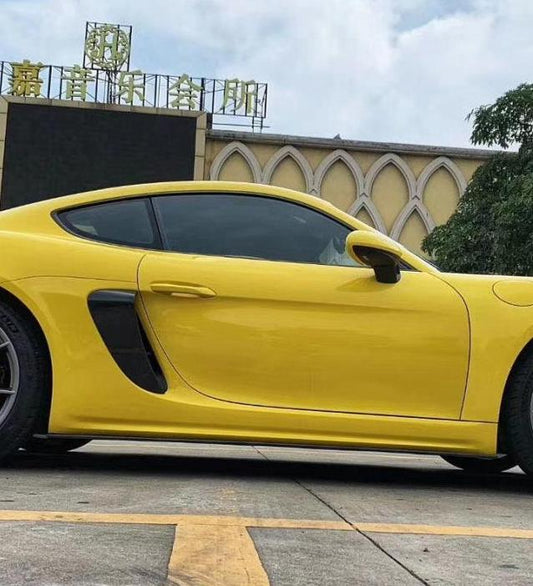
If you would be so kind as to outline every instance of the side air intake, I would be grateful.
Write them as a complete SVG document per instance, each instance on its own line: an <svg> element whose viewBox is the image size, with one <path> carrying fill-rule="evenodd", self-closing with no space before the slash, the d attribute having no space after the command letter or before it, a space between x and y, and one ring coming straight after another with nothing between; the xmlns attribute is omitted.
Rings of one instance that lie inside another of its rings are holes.
<svg viewBox="0 0 533 586"><path fill-rule="evenodd" d="M99 290L91 294L88 299L89 310L100 334L114 360L126 376L138 386L148 391L159 394L165 393L168 387L162 371L135 309L136 292L112 290Z"/></svg>

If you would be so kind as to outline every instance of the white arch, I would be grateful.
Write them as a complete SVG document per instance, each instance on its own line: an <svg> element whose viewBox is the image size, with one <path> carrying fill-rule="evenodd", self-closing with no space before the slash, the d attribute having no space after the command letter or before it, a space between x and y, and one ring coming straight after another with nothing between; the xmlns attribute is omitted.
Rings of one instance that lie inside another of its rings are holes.
<svg viewBox="0 0 533 586"><path fill-rule="evenodd" d="M410 167L406 164L404 160L394 153L386 153L376 161L372 165L366 174L364 188L364 193L370 195L371 197L373 184L376 178L382 170L385 167L389 164L393 165L398 169L405 179L408 188L409 198L410 199L416 198L416 179Z"/></svg>
<svg viewBox="0 0 533 586"><path fill-rule="evenodd" d="M422 199L427 184L432 175L440 168L445 168L453 177L458 188L459 196L462 196L467 186L467 183L461 171L455 163L450 159L448 157L440 156L429 163L422 171L417 181L417 193L419 198Z"/></svg>
<svg viewBox="0 0 533 586"><path fill-rule="evenodd" d="M306 192L310 192L313 181L313 171L307 159L303 156L301 152L291 145L286 145L273 154L265 166L262 175L262 183L267 184L271 183L272 176L280 163L287 157L289 157L293 159L300 169L304 177L306 188Z"/></svg>
<svg viewBox="0 0 533 586"><path fill-rule="evenodd" d="M313 194L320 196L322 184L325 176L330 168L339 160L343 161L351 172L355 182L357 191L356 197L362 195L364 191L364 178L362 170L356 160L345 151L338 148L323 159L316 170L314 180L312 191Z"/></svg>
<svg viewBox="0 0 533 586"><path fill-rule="evenodd" d="M376 229L385 234L387 233L386 227L380 214L377 208L369 197L364 195L357 199L347 212L355 218L360 210L364 209L370 216Z"/></svg>
<svg viewBox="0 0 533 586"><path fill-rule="evenodd" d="M412 200L405 206L398 216L390 232L390 237L395 240L399 240L401 233L407 222L413 213L417 213L425 226L427 233L431 233L435 227L435 223L430 213L424 204L418 200Z"/></svg>
<svg viewBox="0 0 533 586"><path fill-rule="evenodd" d="M257 159L252 151L244 144L238 141L234 141L225 146L216 157L211 165L210 174L210 180L218 180L220 172L225 162L230 158L232 154L237 153L241 154L246 161L252 173L254 183L261 183L261 168Z"/></svg>

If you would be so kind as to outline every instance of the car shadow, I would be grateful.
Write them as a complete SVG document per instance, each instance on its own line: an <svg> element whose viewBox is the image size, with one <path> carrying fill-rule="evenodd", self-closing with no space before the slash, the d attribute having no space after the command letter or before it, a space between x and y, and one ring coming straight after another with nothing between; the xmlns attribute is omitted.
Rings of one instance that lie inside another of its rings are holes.
<svg viewBox="0 0 533 586"><path fill-rule="evenodd" d="M306 454L307 460L300 459L295 461L278 456L274 459L247 456L235 457L205 455L141 454L78 451L62 455L29 454L21 451L3 464L4 468L23 471L54 472L89 472L96 475L120 474L124 475L170 477L181 478L191 476L196 478L269 479L304 482L339 483L357 485L387 485L396 487L445 488L449 490L497 491L516 494L533 492L533 479L525 475L517 468L505 473L491 475L467 473L457 469L438 467L428 459L427 465L420 466L420 460L391 465L384 463L347 463L315 461L319 456Z"/></svg>

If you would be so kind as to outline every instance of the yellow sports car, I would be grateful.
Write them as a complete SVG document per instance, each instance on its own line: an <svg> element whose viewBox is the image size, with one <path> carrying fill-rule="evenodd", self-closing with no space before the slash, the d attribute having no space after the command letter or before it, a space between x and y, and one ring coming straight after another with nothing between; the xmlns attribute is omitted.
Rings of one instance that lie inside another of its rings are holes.
<svg viewBox="0 0 533 586"><path fill-rule="evenodd" d="M0 212L0 457L22 448L30 451L59 452L74 449L95 438L144 438L394 450L433 453L466 470L496 472L518 465L533 474L533 279L445 274L385 236L318 198L285 189L254 184L217 182L182 182L128 186L58 198Z"/></svg>

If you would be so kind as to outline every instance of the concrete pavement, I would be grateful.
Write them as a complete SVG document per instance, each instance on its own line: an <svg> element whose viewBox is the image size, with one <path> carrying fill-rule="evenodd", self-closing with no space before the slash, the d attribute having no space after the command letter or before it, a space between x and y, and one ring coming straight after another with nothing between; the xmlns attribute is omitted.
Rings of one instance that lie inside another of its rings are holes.
<svg viewBox="0 0 533 586"><path fill-rule="evenodd" d="M517 470L493 477L464 474L435 457L361 452L140 442L101 441L64 456L33 456L21 452L8 466L0 470L0 585L185 584L207 586L214 584L292 585L410 584L528 584L533 583L533 483Z"/></svg>

